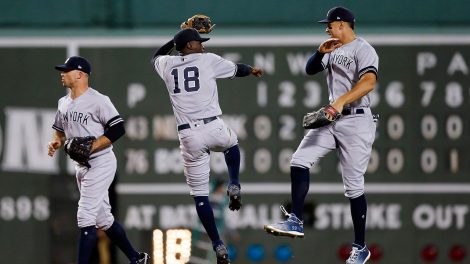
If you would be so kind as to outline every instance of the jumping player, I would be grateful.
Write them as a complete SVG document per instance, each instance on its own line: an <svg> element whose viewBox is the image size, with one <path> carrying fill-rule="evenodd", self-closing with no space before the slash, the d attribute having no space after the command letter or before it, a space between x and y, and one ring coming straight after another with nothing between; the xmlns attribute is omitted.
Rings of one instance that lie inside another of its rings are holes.
<svg viewBox="0 0 470 264"><path fill-rule="evenodd" d="M77 185L80 192L77 215L78 225L80 231L77 264L88 264L93 249L97 239L97 228L105 231L111 241L121 249L132 263L147 263L148 254L137 252L130 243L123 228L113 217L109 201L108 190L115 176L117 164L111 144L125 134L124 122L108 97L88 86L91 67L88 61L84 57L74 56L67 59L63 65L58 65L54 68L60 71L63 86L70 89L69 93L58 101L58 109L53 126L53 137L48 146L48 155L52 157L58 148L64 145L66 139L74 137L94 136L98 139L93 143L89 162L90 168L79 163L75 163Z"/></svg>
<svg viewBox="0 0 470 264"><path fill-rule="evenodd" d="M239 210L241 206L241 197L239 176L240 154L237 137L234 131L227 126L220 117L222 113L219 103L216 79L225 78L243 77L249 75L262 76L263 70L241 63L236 64L212 53L204 53L203 43L210 38L202 38L194 28L188 28L180 31L168 42L157 50L154 55L152 61L155 70L165 82L170 98L176 120L182 157L184 162L184 173L196 206L198 216L212 242L213 248L216 253L218 264L225 264L230 263L227 250L223 242L220 238L216 226L212 209L208 199L209 191L210 151L220 152L224 153L230 179L227 190L229 198L229 209L234 210ZM180 53L176 56L169 55L174 47Z"/></svg>
<svg viewBox="0 0 470 264"><path fill-rule="evenodd" d="M306 134L292 158L291 163L291 183L292 213L288 214L282 206L281 210L288 216L287 221L275 224L266 225L265 229L269 234L297 237L304 237L302 210L304 206L304 201L309 189L309 169L322 157L332 150L337 150L342 170L342 178L346 197L349 199L355 238L347 264L363 264L369 259L370 253L365 244L365 232L367 204L364 192L364 174L367 168L375 135L376 127L370 108L370 98L368 94L375 88L378 69L378 57L373 47L363 39L355 36L354 29L355 18L351 11L343 7L335 7L328 11L327 18L318 22L327 24L326 32L331 38L323 42L307 62L306 69L307 74L312 75L327 69L327 80L330 104L338 111L342 113L342 117L337 121L327 126L311 130Z"/></svg>

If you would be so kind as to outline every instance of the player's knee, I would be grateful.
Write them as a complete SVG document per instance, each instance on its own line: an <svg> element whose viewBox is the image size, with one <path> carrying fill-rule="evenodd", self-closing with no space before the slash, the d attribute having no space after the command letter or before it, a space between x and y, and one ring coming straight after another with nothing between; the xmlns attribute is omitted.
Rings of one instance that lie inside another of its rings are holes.
<svg viewBox="0 0 470 264"><path fill-rule="evenodd" d="M77 213L77 221L78 227L82 228L84 227L91 226L95 226L96 224L96 215L95 215L81 207L79 207Z"/></svg>
<svg viewBox="0 0 470 264"><path fill-rule="evenodd" d="M207 183L208 184L193 185L189 185L190 187L190 195L195 196L208 196L209 194L209 184Z"/></svg>
<svg viewBox="0 0 470 264"><path fill-rule="evenodd" d="M311 168L313 164L309 164L311 163L306 161L305 160L300 158L295 155L294 154L291 160L290 165L292 167L308 168L307 169Z"/></svg>
<svg viewBox="0 0 470 264"><path fill-rule="evenodd" d="M232 146L237 145L238 143L238 138L236 134L231 128L227 127L229 132L229 145Z"/></svg>
<svg viewBox="0 0 470 264"><path fill-rule="evenodd" d="M345 191L345 196L350 199L353 199L358 197L364 194L364 188L362 187L363 188L347 189Z"/></svg>
<svg viewBox="0 0 470 264"><path fill-rule="evenodd" d="M98 229L103 230L107 230L111 227L114 222L114 218L112 215L111 217L107 217L106 219L99 220L101 219L97 219L97 223L96 225Z"/></svg>
<svg viewBox="0 0 470 264"><path fill-rule="evenodd" d="M187 177L187 183L190 188L190 194L194 196L208 196L209 194L209 174L208 172L195 176L191 177Z"/></svg>
<svg viewBox="0 0 470 264"><path fill-rule="evenodd" d="M191 188L191 190L190 195L193 196L208 196L209 194L209 190L204 190L196 188Z"/></svg>
<svg viewBox="0 0 470 264"><path fill-rule="evenodd" d="M344 187L345 185L345 196L351 199L357 198L363 194L364 194L364 179L363 174L354 174L352 173L347 175L343 175ZM343 169L343 174L346 172Z"/></svg>

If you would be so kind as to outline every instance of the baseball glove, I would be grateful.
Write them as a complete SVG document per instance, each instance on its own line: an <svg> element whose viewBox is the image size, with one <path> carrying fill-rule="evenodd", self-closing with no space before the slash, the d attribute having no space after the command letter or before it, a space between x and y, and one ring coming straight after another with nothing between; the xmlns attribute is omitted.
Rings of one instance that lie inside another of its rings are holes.
<svg viewBox="0 0 470 264"><path fill-rule="evenodd" d="M65 153L73 160L80 164L85 166L89 168L91 167L89 163L93 142L97 139L93 136L88 136L86 137L74 137L66 140L64 146Z"/></svg>
<svg viewBox="0 0 470 264"><path fill-rule="evenodd" d="M215 26L215 24L212 24L210 17L205 15L199 14L197 14L187 19L185 22L181 23L180 27L181 29L192 28L196 29L199 33L203 34L207 34L211 32Z"/></svg>
<svg viewBox="0 0 470 264"><path fill-rule="evenodd" d="M322 107L318 110L314 112L308 113L304 116L303 121L303 127L306 129L313 129L321 127L326 126L336 121L341 117L341 113L338 112L335 108L330 105L327 105Z"/></svg>

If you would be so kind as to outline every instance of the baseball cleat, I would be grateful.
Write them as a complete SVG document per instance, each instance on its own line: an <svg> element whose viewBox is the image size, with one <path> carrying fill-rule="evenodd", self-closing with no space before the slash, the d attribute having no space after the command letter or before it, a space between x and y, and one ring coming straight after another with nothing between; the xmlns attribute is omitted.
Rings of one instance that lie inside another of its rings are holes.
<svg viewBox="0 0 470 264"><path fill-rule="evenodd" d="M227 194L229 197L229 209L233 211L236 210L238 211L242 206L242 202L240 186L239 186L235 184L229 184L228 188L227 189Z"/></svg>
<svg viewBox="0 0 470 264"><path fill-rule="evenodd" d="M148 254L144 252L140 252L139 255L139 259L134 263L139 264L147 264L149 259L150 259L149 255Z"/></svg>
<svg viewBox="0 0 470 264"><path fill-rule="evenodd" d="M366 263L368 259L369 259L371 254L367 247L365 246L361 248L361 246L353 243L352 246L352 250L351 250L349 258L347 259L346 264L362 264Z"/></svg>
<svg viewBox="0 0 470 264"><path fill-rule="evenodd" d="M215 249L217 260L217 264L230 264L230 260L228 256L228 251L224 244L219 244Z"/></svg>
<svg viewBox="0 0 470 264"><path fill-rule="evenodd" d="M303 222L299 219L292 213L288 213L282 205L281 210L288 218L287 220L274 224L269 224L264 226L264 230L268 233L277 236L285 236L294 238L298 237L303 238L304 236Z"/></svg>

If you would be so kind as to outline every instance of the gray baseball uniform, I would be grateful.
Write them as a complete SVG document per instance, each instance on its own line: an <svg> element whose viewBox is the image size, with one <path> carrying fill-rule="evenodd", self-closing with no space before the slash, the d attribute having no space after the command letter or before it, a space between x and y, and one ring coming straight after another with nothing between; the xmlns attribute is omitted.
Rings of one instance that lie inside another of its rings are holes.
<svg viewBox="0 0 470 264"><path fill-rule="evenodd" d="M164 81L167 88L178 127L181 151L184 162L184 171L187 182L191 189L191 196L209 196L209 165L210 151L222 152L238 143L237 136L218 116L222 114L219 104L216 79L223 78L234 78L237 66L232 62L212 53L196 53L183 56L174 56L166 55L155 57L154 68Z"/></svg>
<svg viewBox="0 0 470 264"><path fill-rule="evenodd" d="M303 215L305 199L308 193L310 180L309 169L322 157L332 150L336 148L341 166L345 195L349 199L352 223L354 228L354 240L346 264L365 264L371 255L365 244L365 233L367 214L367 202L364 192L364 174L367 168L375 135L376 126L370 108L370 99L368 93L374 89L378 70L378 57L373 47L361 38L357 38L354 32L355 17L349 9L339 6L329 10L326 18L318 21L327 25L325 32L331 37L321 43L318 49L308 59L305 70L308 75L313 75L327 69L327 82L331 107L342 110L342 116L334 122L329 123L317 128L309 130L302 140L291 161L291 185L292 213L288 213L283 206L280 210L288 217L287 221L265 225L264 229L270 234L293 237L304 237L304 230Z"/></svg>
<svg viewBox="0 0 470 264"><path fill-rule="evenodd" d="M344 186L346 196L350 198L358 197L364 193L364 180L363 176L367 168L375 135L376 127L370 108L370 95L366 95L344 108L342 117L332 125L311 130L306 134L292 158L291 166L310 168L322 157L332 150L338 148ZM323 67L328 70L327 79L330 103L334 101L339 97L347 92L356 84L363 74L371 71L377 74L378 66L378 57L373 47L362 38L356 38L355 40L336 49L332 52L324 55L322 62Z"/></svg>
<svg viewBox="0 0 470 264"><path fill-rule="evenodd" d="M80 193L80 198L78 204L77 219L79 227L97 226L98 228L106 230L113 224L114 219L109 202L108 190L114 178L117 165L116 158L111 146L106 148L92 154L90 161L91 168L76 163L76 175L77 183ZM79 97L72 99L69 94L59 99L58 108L53 126L53 129L65 133L66 138L76 137L93 136L97 138L102 135L106 129L125 121L119 115L116 109L108 97L89 87L87 91Z"/></svg>

